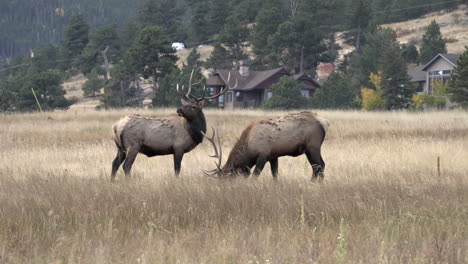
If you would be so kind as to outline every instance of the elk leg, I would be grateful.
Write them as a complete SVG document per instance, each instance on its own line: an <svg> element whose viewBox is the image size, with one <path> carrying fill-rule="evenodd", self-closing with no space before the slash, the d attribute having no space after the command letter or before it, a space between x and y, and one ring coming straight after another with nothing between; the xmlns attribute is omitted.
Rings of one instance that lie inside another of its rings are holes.
<svg viewBox="0 0 468 264"><path fill-rule="evenodd" d="M176 152L173 157L174 163L174 168L176 177L178 177L180 173L181 168L181 164L184 153L180 153Z"/></svg>
<svg viewBox="0 0 468 264"><path fill-rule="evenodd" d="M325 164L321 156L320 150L313 150L311 151L306 151L306 155L310 164L311 164L313 172L312 177L311 179L314 181L318 179L318 178L322 179L324 178L324 174Z"/></svg>
<svg viewBox="0 0 468 264"><path fill-rule="evenodd" d="M258 157L256 162L255 169L253 173L253 175L258 177L263 169L267 161L268 160L264 157L260 157L262 156Z"/></svg>
<svg viewBox="0 0 468 264"><path fill-rule="evenodd" d="M126 158L123 165L123 169L125 173L126 177L130 177L130 172L133 164L135 160L138 153L138 148L131 148L127 153Z"/></svg>
<svg viewBox="0 0 468 264"><path fill-rule="evenodd" d="M116 174L117 171L120 166L124 160L125 160L126 156L125 152L119 148L118 151L118 152L112 164L112 170L111 177L111 181L114 181Z"/></svg>
<svg viewBox="0 0 468 264"><path fill-rule="evenodd" d="M271 172L274 179L277 179L278 171L278 158L276 158L269 161L270 162Z"/></svg>

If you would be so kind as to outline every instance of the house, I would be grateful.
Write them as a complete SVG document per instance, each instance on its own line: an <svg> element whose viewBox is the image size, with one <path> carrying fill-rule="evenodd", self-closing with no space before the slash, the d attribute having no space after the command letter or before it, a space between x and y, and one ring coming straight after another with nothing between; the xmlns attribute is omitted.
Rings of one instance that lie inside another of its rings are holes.
<svg viewBox="0 0 468 264"><path fill-rule="evenodd" d="M230 73L230 80L229 87L234 87L237 80L237 87L231 89L223 96L218 98L217 102L219 108L223 108L229 110L243 108L256 108L260 106L272 96L271 86L279 81L282 76L292 76L302 84L302 95L307 97L312 96L316 89L320 87L319 83L308 75L304 73L293 75L284 68L280 67L275 69L263 71L250 71L248 61L240 61L240 70L216 70L208 79L206 84L211 93L217 93L226 86L226 82Z"/></svg>
<svg viewBox="0 0 468 264"><path fill-rule="evenodd" d="M426 64L422 66L417 67L408 71L408 75L411 77L410 81L413 82L418 83L418 88L417 92L421 94L433 94L433 85L436 80L440 80L444 83L450 80L450 76L457 64L457 60L460 55L456 54L438 54L431 60Z"/></svg>

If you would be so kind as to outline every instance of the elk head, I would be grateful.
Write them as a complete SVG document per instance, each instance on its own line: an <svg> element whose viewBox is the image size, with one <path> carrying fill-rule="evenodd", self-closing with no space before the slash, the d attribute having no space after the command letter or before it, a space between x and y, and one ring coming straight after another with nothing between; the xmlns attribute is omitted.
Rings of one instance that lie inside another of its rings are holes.
<svg viewBox="0 0 468 264"><path fill-rule="evenodd" d="M212 126L213 136L209 137L204 133L202 133L205 138L212 144L214 150L214 154L209 156L209 157L218 159L215 163L216 167L215 169L209 171L203 170L205 174L210 177L219 178L229 178L234 176L241 175L248 176L250 173L250 168L244 164L246 162L241 161L239 165L232 161L232 152L231 152L227 161L224 166L221 166L222 160L222 149L221 142L219 136L219 132L217 136L215 130Z"/></svg>
<svg viewBox="0 0 468 264"><path fill-rule="evenodd" d="M177 109L177 113L182 116L189 120L196 118L201 111L207 100L214 99L219 97L225 94L229 90L230 72L226 81L227 85L217 94L210 96L205 96L206 92L206 86L204 86L203 91L203 95L200 97L193 96L191 93L193 87L201 84L202 80L194 84L192 84L193 75L195 70L192 70L189 81L187 92L184 92L184 85L181 89L178 83L176 88L178 93L181 97L182 106ZM235 86L230 89L233 89L237 87L237 80Z"/></svg>

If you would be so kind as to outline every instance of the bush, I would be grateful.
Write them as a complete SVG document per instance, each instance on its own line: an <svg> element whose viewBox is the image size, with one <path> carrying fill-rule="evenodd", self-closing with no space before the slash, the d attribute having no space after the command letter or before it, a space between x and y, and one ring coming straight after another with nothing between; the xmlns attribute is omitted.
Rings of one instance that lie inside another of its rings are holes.
<svg viewBox="0 0 468 264"><path fill-rule="evenodd" d="M297 109L306 108L309 104L309 100L301 94L301 86L297 80L289 76L285 76L280 79L280 81L272 86L272 97L266 101L262 108L267 109Z"/></svg>
<svg viewBox="0 0 468 264"><path fill-rule="evenodd" d="M435 108L444 108L444 107L446 103L446 98L441 96L436 96L424 94L418 95L416 94L412 96L413 106L416 110L422 110L426 105L426 107Z"/></svg>
<svg viewBox="0 0 468 264"><path fill-rule="evenodd" d="M382 97L380 92L372 89L366 88L362 88L361 91L361 97L362 97L361 101L362 109L365 110L369 111L374 110L380 110L384 109L385 105L385 102Z"/></svg>

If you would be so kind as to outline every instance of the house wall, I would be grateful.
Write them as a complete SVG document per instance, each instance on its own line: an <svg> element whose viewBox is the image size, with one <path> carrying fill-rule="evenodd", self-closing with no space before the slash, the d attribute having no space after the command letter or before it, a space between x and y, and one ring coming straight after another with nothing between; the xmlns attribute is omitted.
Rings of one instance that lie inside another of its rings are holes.
<svg viewBox="0 0 468 264"><path fill-rule="evenodd" d="M429 94L430 92L430 77L429 73L430 71L434 71L453 70L455 67L453 65L446 60L440 57L430 65L426 70L426 80L424 86L424 92L425 94Z"/></svg>

